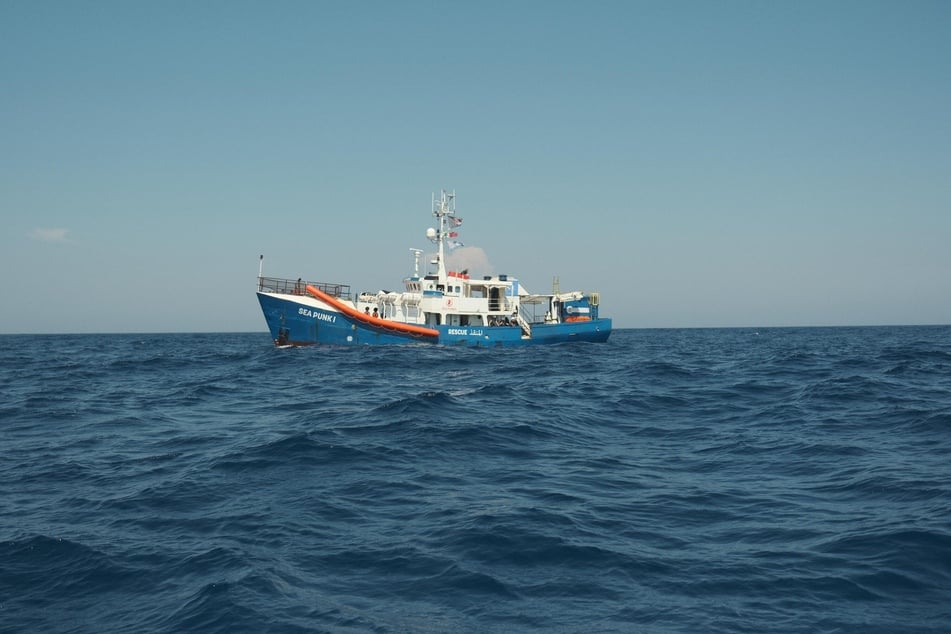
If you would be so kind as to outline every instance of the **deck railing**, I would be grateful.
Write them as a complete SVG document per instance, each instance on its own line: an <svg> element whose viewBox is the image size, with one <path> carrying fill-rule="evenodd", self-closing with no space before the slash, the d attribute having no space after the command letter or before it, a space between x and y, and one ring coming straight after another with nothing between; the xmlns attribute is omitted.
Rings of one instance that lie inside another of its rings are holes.
<svg viewBox="0 0 951 634"><path fill-rule="evenodd" d="M304 295L306 286L310 285L331 296L342 299L351 299L351 290L349 285L311 281L300 279L296 280L280 278L258 277L258 292Z"/></svg>

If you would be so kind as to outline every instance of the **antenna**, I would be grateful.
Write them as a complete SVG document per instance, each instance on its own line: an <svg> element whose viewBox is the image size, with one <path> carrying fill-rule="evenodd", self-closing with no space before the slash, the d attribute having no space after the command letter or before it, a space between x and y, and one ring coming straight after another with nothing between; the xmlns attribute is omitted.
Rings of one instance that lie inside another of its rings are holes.
<svg viewBox="0 0 951 634"><path fill-rule="evenodd" d="M423 251L420 249L414 248L410 248L410 251L414 253L414 275L418 277L419 273L419 263L420 257Z"/></svg>

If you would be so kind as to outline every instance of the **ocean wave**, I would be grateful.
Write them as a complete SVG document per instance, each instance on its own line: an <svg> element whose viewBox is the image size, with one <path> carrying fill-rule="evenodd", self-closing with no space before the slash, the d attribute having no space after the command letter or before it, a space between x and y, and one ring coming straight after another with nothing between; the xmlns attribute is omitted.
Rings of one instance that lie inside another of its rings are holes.
<svg viewBox="0 0 951 634"><path fill-rule="evenodd" d="M245 448L214 460L214 468L229 470L264 469L276 466L285 467L308 465L359 464L373 459L378 453L366 449L349 446L340 439L333 437L322 439L310 434L299 433Z"/></svg>
<svg viewBox="0 0 951 634"><path fill-rule="evenodd" d="M26 355L17 341L0 339L3 444L0 480L0 627L13 631L481 631L943 631L951 620L951 531L948 524L951 399L942 381L951 360L951 328L616 331L608 345L565 345L514 350L457 349L439 346L275 349L265 334L41 337Z"/></svg>

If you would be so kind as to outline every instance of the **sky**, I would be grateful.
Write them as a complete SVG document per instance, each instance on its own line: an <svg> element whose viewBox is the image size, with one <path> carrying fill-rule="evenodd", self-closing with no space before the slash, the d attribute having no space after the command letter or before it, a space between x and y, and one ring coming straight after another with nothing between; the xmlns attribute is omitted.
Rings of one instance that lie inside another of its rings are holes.
<svg viewBox="0 0 951 634"><path fill-rule="evenodd" d="M0 0L0 264L4 273L0 333L73 333L266 331L254 293L260 263L266 276L350 284L353 290L399 289L414 265L410 248L430 249L431 195L455 190L462 246L452 256L484 272L515 275L529 291L549 292L557 275L561 289L601 292L601 313L621 328L951 324L951 3L940 1L617 1L428 2Z"/></svg>

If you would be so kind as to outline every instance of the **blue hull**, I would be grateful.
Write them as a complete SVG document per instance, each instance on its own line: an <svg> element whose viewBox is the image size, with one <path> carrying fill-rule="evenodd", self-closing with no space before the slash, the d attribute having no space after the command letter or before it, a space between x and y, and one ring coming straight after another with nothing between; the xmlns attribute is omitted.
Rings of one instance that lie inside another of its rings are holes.
<svg viewBox="0 0 951 634"><path fill-rule="evenodd" d="M357 345L406 344L414 343L470 346L475 347L503 347L546 344L576 341L605 342L611 333L611 318L567 323L533 324L531 337L524 337L521 328L501 326L489 327L473 327L433 326L439 336L427 336L398 332L387 326L388 322L382 319L379 326L357 321L340 312L323 310L270 294L258 292L257 295L270 333L276 344L297 346L319 344Z"/></svg>
<svg viewBox="0 0 951 634"><path fill-rule="evenodd" d="M440 333L438 343L448 345L462 345L478 347L501 347L548 344L576 341L599 342L606 342L611 332L611 319L599 319L591 321L568 323L532 324L531 337L524 337L521 328L501 326L493 327L465 327L437 326Z"/></svg>

